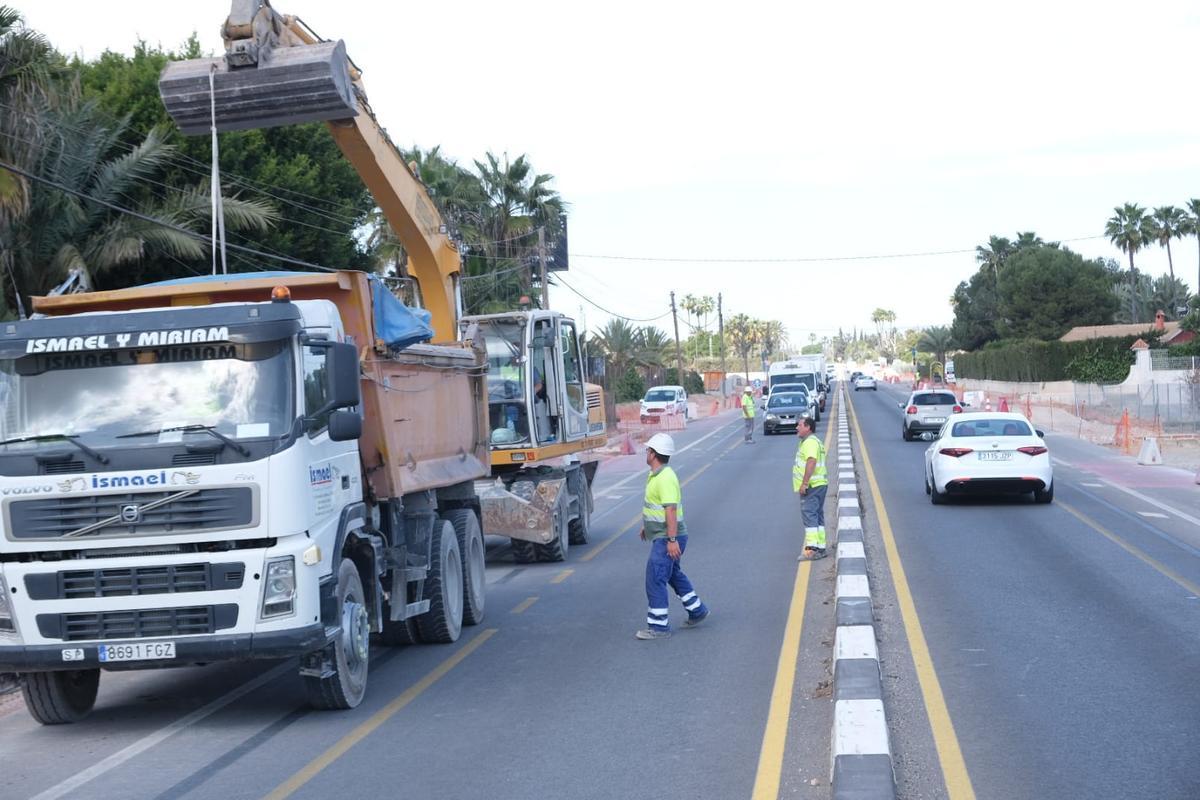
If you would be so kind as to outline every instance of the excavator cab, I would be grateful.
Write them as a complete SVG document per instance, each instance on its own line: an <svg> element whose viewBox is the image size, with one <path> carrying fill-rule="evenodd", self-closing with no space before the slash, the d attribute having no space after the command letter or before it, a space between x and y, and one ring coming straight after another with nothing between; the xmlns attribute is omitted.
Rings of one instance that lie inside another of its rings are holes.
<svg viewBox="0 0 1200 800"><path fill-rule="evenodd" d="M580 443L591 435L603 433L603 417L598 387L589 387L584 381L584 363L575 322L559 313L550 311L526 311L463 318L460 324L464 337L482 340L488 361L488 416L494 465L526 463L539 460L551 452L578 452Z"/></svg>

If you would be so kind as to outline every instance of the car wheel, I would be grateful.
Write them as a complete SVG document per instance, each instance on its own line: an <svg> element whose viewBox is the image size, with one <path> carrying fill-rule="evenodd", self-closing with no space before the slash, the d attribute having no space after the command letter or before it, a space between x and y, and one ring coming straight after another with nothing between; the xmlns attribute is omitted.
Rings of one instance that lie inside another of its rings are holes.
<svg viewBox="0 0 1200 800"><path fill-rule="evenodd" d="M907 426L903 426L902 431L903 441L910 442L914 440L914 438Z"/></svg>
<svg viewBox="0 0 1200 800"><path fill-rule="evenodd" d="M947 495L941 492L938 488L935 482L931 480L929 493L931 504L936 505L946 504L949 501Z"/></svg>
<svg viewBox="0 0 1200 800"><path fill-rule="evenodd" d="M1034 500L1036 503L1047 504L1052 503L1054 495L1054 487L1052 482L1050 488L1043 490L1034 490Z"/></svg>
<svg viewBox="0 0 1200 800"><path fill-rule="evenodd" d="M924 487L926 495L931 495L932 491L931 490L931 485L927 474L924 479Z"/></svg>

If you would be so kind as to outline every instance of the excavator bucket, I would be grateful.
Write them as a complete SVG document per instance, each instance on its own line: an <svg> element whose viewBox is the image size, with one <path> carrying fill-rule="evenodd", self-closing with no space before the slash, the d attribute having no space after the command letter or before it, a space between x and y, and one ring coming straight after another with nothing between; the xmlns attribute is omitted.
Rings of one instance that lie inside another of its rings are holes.
<svg viewBox="0 0 1200 800"><path fill-rule="evenodd" d="M212 100L215 95L215 118L218 131L253 129L307 122L352 118L358 114L344 41L273 48L263 52L257 65L230 68L224 58L198 59L169 63L160 77L159 88L164 105L183 133L193 135L209 132L212 118ZM215 64L214 91L210 93L210 75Z"/></svg>

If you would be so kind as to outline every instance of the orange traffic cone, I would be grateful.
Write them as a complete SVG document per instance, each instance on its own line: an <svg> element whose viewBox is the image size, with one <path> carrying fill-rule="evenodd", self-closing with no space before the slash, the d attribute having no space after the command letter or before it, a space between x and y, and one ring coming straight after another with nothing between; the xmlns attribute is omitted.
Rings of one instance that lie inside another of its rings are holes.
<svg viewBox="0 0 1200 800"><path fill-rule="evenodd" d="M1010 411L1008 403L1007 398L1002 396L999 400L998 411L1001 412L1008 412Z"/></svg>

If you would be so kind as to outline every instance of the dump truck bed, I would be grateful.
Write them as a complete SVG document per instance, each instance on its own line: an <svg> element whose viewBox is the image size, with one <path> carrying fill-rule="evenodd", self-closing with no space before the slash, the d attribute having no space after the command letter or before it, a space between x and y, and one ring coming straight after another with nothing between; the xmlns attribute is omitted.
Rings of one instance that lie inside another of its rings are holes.
<svg viewBox="0 0 1200 800"><path fill-rule="evenodd" d="M362 370L363 434L359 443L365 478L378 499L399 498L408 493L445 487L485 477L489 474L486 419L486 371L483 354L464 343L414 344L395 351L379 339L369 277L364 273L341 271L327 274L279 273L261 277L233 276L196 282L172 282L112 291L34 298L34 311L50 316L222 303L267 301L274 286L288 286L293 300L329 300L337 306L347 335L358 345Z"/></svg>

